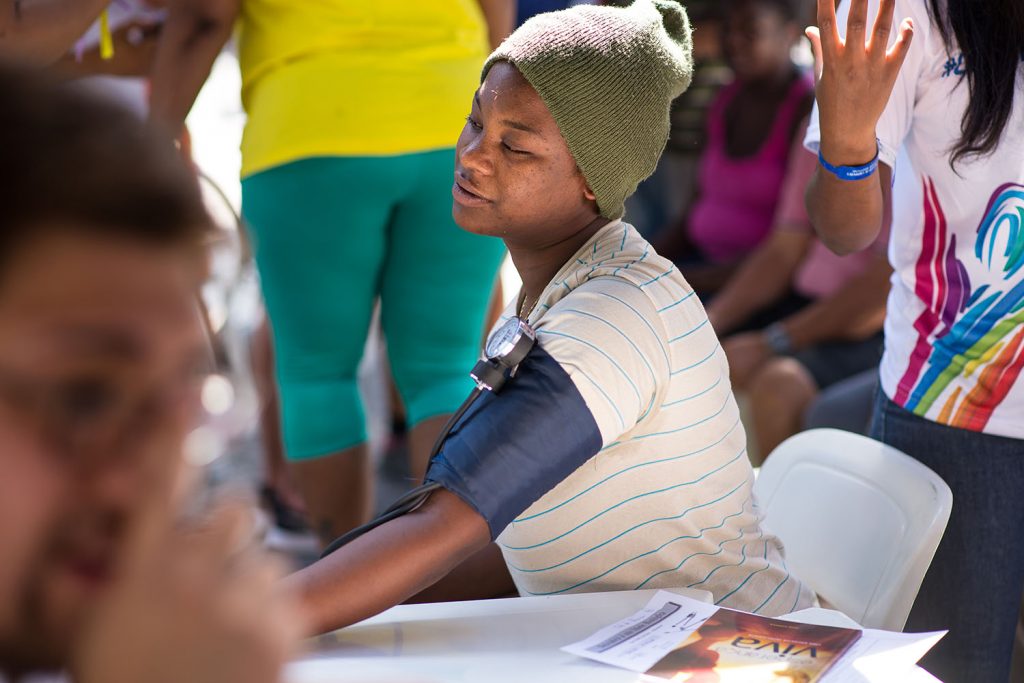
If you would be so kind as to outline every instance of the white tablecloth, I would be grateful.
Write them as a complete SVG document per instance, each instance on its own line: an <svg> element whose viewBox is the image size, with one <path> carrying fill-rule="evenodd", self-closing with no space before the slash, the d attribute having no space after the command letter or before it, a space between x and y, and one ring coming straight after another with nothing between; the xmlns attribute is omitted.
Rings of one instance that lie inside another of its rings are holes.
<svg viewBox="0 0 1024 683"><path fill-rule="evenodd" d="M631 683L641 680L637 674L582 659L560 651L560 647L581 640L601 628L640 610L656 591L642 590L560 596L398 606L366 621L316 640L307 656L289 666L286 677L287 683L444 683L467 682L506 683ZM936 680L918 668L913 679L902 674L900 683L932 683ZM709 592L674 588L677 593L710 603ZM821 620L847 619L827 610L816 610Z"/></svg>

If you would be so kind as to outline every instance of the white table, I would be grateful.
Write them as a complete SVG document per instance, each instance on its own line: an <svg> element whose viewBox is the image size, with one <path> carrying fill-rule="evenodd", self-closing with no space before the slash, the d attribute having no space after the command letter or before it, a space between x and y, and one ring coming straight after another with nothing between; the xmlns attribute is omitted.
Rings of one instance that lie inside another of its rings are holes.
<svg viewBox="0 0 1024 683"><path fill-rule="evenodd" d="M314 651L290 666L285 677L288 683L443 683L466 682L506 683L634 683L640 679L637 674L588 661L560 651L560 647L587 637L595 631L641 609L657 591L631 591L400 606L358 624L320 638L313 644ZM674 588L675 592L705 602L712 602L709 592ZM935 681L918 669L924 676L913 681ZM826 621L832 612L817 610Z"/></svg>

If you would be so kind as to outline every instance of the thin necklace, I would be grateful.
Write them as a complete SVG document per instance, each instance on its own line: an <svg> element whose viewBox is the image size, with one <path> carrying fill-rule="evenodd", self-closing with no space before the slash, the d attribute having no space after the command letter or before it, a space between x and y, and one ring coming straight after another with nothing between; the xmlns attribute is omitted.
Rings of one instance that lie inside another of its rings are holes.
<svg viewBox="0 0 1024 683"><path fill-rule="evenodd" d="M527 310L525 305L528 299L525 290L523 290L522 300L519 307L519 311L517 317L524 322L528 322L528 317L532 312L539 300L539 298L533 302L533 303Z"/></svg>

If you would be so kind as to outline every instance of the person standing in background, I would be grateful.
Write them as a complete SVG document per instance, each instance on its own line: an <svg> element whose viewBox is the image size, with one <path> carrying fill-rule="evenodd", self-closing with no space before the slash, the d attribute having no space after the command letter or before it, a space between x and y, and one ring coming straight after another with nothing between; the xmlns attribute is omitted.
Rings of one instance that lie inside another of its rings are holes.
<svg viewBox="0 0 1024 683"><path fill-rule="evenodd" d="M698 167L707 139L706 121L709 108L720 90L733 79L732 72L724 60L721 41L722 21L722 3L718 0L690 0L685 5L692 24L694 75L692 84L672 105L669 141L655 174L640 184L636 192L627 202L626 209L631 222L646 239L656 243L663 237L663 231L674 229L690 208L694 198Z"/></svg>
<svg viewBox="0 0 1024 683"><path fill-rule="evenodd" d="M981 6L962 0L843 0L838 15L831 0L818 0L818 28L808 31L822 70L817 95L818 107L807 137L807 146L819 154L819 165L806 197L810 217L823 241L839 254L862 249L874 240L891 213L890 260L895 271L887 311L880 391L875 404L872 435L920 460L950 484L954 502L949 523L907 622L908 631L951 629L921 663L945 681L1006 681L1024 574L1024 383L1019 377L1024 366L1024 134L1024 17L1019 0L993 0ZM895 162L902 147L908 161ZM894 191L892 174L902 175Z"/></svg>
<svg viewBox="0 0 1024 683"><path fill-rule="evenodd" d="M422 478L429 450L441 426L472 388L467 373L476 360L490 294L505 249L496 241L461 232L452 220L450 192L455 142L465 117L464 102L474 90L488 47L513 29L515 3L498 0L461 0L295 3L278 0L182 0L171 8L152 75L152 117L170 131L178 129L238 16L243 101L248 117L242 144L243 212L251 229L274 341L286 456L320 538L326 541L368 519L372 509L371 469L356 373L377 298L392 372L409 417L412 476Z"/></svg>

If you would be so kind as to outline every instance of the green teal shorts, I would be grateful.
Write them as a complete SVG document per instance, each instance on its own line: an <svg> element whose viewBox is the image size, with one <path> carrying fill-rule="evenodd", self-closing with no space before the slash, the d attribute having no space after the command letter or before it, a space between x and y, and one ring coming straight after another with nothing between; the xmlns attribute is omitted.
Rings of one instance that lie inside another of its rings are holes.
<svg viewBox="0 0 1024 683"><path fill-rule="evenodd" d="M375 304L380 297L383 328L391 370L411 424L453 412L474 387L468 375L478 357L490 297L505 250L500 240L466 233L455 224L451 216L454 149L390 157L321 157L304 159L254 174L242 180L243 210L255 243L257 263L274 340L286 452L289 460L329 455L366 440L365 417L355 379Z"/></svg>

